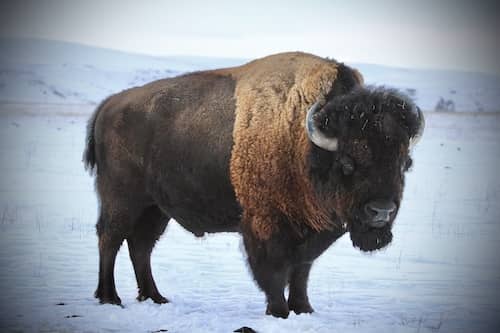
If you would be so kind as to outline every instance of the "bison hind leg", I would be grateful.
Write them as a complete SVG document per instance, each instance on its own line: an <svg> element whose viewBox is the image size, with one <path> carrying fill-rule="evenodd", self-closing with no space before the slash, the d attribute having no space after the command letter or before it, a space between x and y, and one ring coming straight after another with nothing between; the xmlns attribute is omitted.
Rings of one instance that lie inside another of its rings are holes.
<svg viewBox="0 0 500 333"><path fill-rule="evenodd" d="M136 222L131 234L127 238L127 242L129 250L129 254L133 265L138 287L138 300L143 301L150 298L156 303L161 304L170 302L166 298L161 295L158 290L152 274L151 265L151 253L156 242L163 233L168 223L170 217L166 215L156 206L152 206L145 209L141 216Z"/></svg>
<svg viewBox="0 0 500 333"><path fill-rule="evenodd" d="M114 267L117 253L123 241L124 237L122 237L120 233L111 232L106 228L105 215L101 212L97 225L98 236L99 240L98 244L99 248L99 277L98 286L94 294L95 297L98 298L101 304L112 304L121 305L121 300L116 291L114 276Z"/></svg>

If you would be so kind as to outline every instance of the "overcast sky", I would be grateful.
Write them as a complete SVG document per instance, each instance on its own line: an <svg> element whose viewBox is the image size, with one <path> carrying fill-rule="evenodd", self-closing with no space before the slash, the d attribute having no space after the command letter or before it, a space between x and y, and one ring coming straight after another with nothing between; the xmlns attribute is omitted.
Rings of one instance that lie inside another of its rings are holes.
<svg viewBox="0 0 500 333"><path fill-rule="evenodd" d="M252 58L283 51L302 50L348 62L364 62L409 67L446 68L499 73L500 45L499 41L500 13L497 1L433 0L381 0L377 1L363 0L337 1L333 0L287 1L258 0L246 1L198 1L188 0L166 1L96 1L92 0L74 1L69 0L9 1L2 0L0 6L0 37L32 37L68 41L128 51L158 55L195 55Z"/></svg>

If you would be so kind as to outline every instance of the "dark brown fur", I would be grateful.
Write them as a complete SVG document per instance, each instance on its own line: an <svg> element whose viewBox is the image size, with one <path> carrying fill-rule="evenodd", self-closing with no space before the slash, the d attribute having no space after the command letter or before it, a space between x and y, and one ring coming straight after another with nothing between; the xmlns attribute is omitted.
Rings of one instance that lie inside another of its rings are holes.
<svg viewBox="0 0 500 333"><path fill-rule="evenodd" d="M150 298L159 303L168 301L158 292L151 272L150 255L155 242L164 231L170 217L199 237L206 232L238 231L242 233L250 267L259 286L267 295L267 313L286 318L291 309L297 313L312 312L307 295L307 281L312 262L348 229L355 245L367 251L386 245L378 241L391 230L365 230L356 224L360 201L379 194L370 184L381 185L400 198L403 183L394 174L393 167L399 167L407 155L408 139L414 129L411 120L403 131L397 110L386 121L389 132L371 124L365 135L357 126L344 119L350 113L334 111L336 104L326 104L317 119L338 118L338 127L323 129L328 133L335 133L342 141L340 152L326 152L309 142L304 126L306 111L316 101L330 102L350 94L362 81L362 75L346 66L311 55L296 52L276 55L254 61L240 67L188 74L180 77L158 81L111 96L101 104L89 122L86 151L84 157L87 169L96 170L96 183L100 201L100 216L97 224L100 258L99 281L95 296L105 303L121 303L115 289L113 271L116 254L123 240L127 240L138 284L140 300ZM395 177L388 187L379 183L376 170L359 176L359 182L338 176L339 159L347 154L361 164L389 165L386 175ZM379 137L390 132L394 136L393 143L386 148ZM357 105L355 97L343 103L351 109ZM369 92L360 89L358 99L363 100ZM288 301L283 294L287 284L290 288ZM378 158L380 152L385 152L388 157Z"/></svg>
<svg viewBox="0 0 500 333"><path fill-rule="evenodd" d="M232 143L232 124L234 120L234 81L228 77L207 73L194 73L172 79L159 81L112 96L103 102L89 122L88 144L84 157L87 167L96 170L96 185L100 200L100 215L97 225L100 255L100 275L96 296L104 303L121 303L114 286L113 270L116 254L123 240L127 240L139 287L139 299L151 298L156 302L162 303L166 301L157 290L152 277L150 262L150 254L155 242L163 232L171 215L187 229L200 237L204 232L237 231L240 212L229 178L229 161Z"/></svg>

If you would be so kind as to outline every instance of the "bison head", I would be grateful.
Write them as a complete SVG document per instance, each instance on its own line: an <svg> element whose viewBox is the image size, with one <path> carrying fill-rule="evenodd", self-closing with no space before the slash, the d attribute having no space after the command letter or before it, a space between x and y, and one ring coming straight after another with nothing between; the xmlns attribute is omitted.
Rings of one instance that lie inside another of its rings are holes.
<svg viewBox="0 0 500 333"><path fill-rule="evenodd" d="M311 143L308 157L309 175L317 195L333 216L332 221L343 224L350 234L353 245L364 251L370 251L382 248L390 243L392 239L391 229L400 205L404 184L404 175L412 163L410 155L412 146L416 143L422 134L424 126L424 119L421 111L409 98L392 89L357 87L347 94L336 96L322 104L316 103L308 111L306 121L306 130Z"/></svg>

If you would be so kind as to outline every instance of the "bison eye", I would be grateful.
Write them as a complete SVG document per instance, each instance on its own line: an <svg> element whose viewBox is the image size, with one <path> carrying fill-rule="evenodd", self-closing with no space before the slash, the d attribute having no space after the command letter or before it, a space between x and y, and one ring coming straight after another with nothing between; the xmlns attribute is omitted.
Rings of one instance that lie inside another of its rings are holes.
<svg viewBox="0 0 500 333"><path fill-rule="evenodd" d="M403 171L405 172L409 170L412 167L413 163L413 159L412 161L411 157L408 157L403 166Z"/></svg>
<svg viewBox="0 0 500 333"><path fill-rule="evenodd" d="M354 162L351 158L347 156L344 156L340 158L340 162L343 174L346 176L352 175L355 169Z"/></svg>

